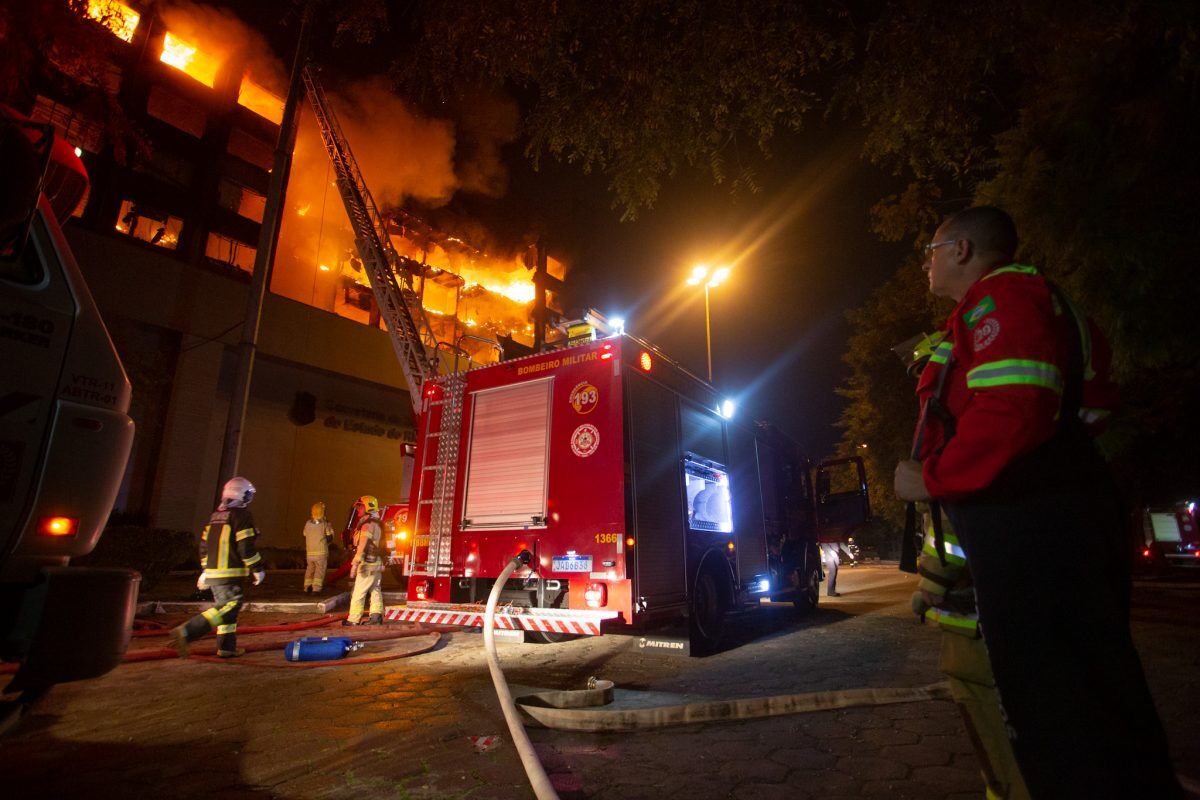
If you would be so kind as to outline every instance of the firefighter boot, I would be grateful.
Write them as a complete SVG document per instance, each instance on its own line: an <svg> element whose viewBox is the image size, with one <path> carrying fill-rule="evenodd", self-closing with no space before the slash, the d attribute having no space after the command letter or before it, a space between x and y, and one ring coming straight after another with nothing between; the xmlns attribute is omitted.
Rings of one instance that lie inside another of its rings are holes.
<svg viewBox="0 0 1200 800"><path fill-rule="evenodd" d="M383 615L380 613L373 613L369 615L367 623L369 625L384 625Z"/></svg>
<svg viewBox="0 0 1200 800"><path fill-rule="evenodd" d="M180 658L187 658L190 656L185 626L181 625L170 630L169 637L171 645L176 651Z"/></svg>
<svg viewBox="0 0 1200 800"><path fill-rule="evenodd" d="M217 650L217 656L221 658L235 658L244 655L246 651L244 648L237 648L233 650Z"/></svg>

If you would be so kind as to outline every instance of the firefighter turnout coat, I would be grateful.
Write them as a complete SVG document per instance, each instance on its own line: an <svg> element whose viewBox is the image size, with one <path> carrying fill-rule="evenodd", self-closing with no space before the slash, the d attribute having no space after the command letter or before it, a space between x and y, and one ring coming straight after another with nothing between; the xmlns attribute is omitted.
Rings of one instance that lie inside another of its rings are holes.
<svg viewBox="0 0 1200 800"><path fill-rule="evenodd" d="M260 571L262 559L255 546L257 534L250 512L245 508L218 508L212 515L201 536L200 549L200 559L205 582L210 586L237 583L248 576L251 571Z"/></svg>

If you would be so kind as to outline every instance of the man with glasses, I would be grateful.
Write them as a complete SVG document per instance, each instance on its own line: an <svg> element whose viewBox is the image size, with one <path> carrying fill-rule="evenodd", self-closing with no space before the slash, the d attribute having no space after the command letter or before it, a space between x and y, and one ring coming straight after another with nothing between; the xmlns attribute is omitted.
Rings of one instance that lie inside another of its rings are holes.
<svg viewBox="0 0 1200 800"><path fill-rule="evenodd" d="M1018 239L1010 216L986 205L947 218L926 248L926 264L931 292L958 302L944 328L950 348L923 371L917 391L924 408L938 407L939 414L924 413L919 459L899 463L894 480L898 497L911 501L938 500L953 524L975 582L980 625L1020 769L1033 798L1182 798L1168 755L1167 743L1129 633L1129 564L1118 492L1086 429L1111 398L1106 346L1098 331L1035 268L1012 263ZM1057 557L1070 545L1071 558Z"/></svg>

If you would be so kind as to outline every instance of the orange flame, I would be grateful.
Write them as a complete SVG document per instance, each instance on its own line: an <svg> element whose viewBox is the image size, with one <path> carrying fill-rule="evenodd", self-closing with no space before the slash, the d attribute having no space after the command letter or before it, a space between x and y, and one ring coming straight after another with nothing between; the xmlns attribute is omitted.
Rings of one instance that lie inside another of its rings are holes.
<svg viewBox="0 0 1200 800"><path fill-rule="evenodd" d="M284 106L283 100L249 79L249 77L244 77L239 90L238 103L255 113L277 124L281 124Z"/></svg>
<svg viewBox="0 0 1200 800"><path fill-rule="evenodd" d="M200 50L194 45L181 39L168 31L164 38L163 49L160 57L161 61L182 71L186 74L207 86L213 87L220 63L216 58Z"/></svg>
<svg viewBox="0 0 1200 800"><path fill-rule="evenodd" d="M140 15L131 8L115 0L89 0L87 10L88 17L100 23L123 41L130 42L140 20Z"/></svg>

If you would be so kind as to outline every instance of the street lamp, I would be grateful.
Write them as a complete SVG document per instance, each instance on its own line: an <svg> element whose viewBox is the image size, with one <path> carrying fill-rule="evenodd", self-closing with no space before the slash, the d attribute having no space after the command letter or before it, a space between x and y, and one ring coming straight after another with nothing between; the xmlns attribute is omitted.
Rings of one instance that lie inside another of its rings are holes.
<svg viewBox="0 0 1200 800"><path fill-rule="evenodd" d="M691 275L687 281L688 285L704 284L707 369L708 381L711 385L713 380L712 365L711 332L709 289L717 286L729 276L732 268L725 266L712 270L706 265L701 264L694 267Z"/></svg>

